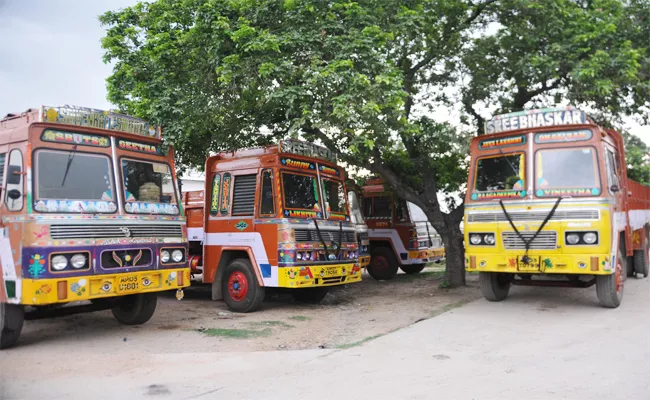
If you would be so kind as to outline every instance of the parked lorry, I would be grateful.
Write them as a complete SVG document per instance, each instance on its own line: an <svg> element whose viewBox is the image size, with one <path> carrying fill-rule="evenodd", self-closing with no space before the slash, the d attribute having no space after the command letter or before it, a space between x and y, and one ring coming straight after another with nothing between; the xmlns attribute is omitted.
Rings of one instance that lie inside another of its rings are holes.
<svg viewBox="0 0 650 400"><path fill-rule="evenodd" d="M384 180L380 178L368 179L363 187L363 209L369 231L371 261L367 268L368 272L375 280L388 280L394 278L399 269L408 274L413 274L421 272L427 263L439 261L444 258L444 249L439 234L425 221L419 221L413 218L412 210L417 210L416 206L407 202L399 197L385 186Z"/></svg>
<svg viewBox="0 0 650 400"><path fill-rule="evenodd" d="M109 308L118 322L129 325L145 323L153 315L157 302L157 292L176 289L178 298L182 298L182 288L189 285L190 277L186 254L185 220L180 202L180 193L175 185L173 150L165 148L161 139L161 130L142 120L106 111L79 107L44 107L10 115L0 121L0 255L2 274L0 278L0 348L7 348L18 342L24 318L33 319Z"/></svg>
<svg viewBox="0 0 650 400"><path fill-rule="evenodd" d="M370 263L370 255L369 253L370 245L368 233L368 227L364 220L359 199L356 192L352 190L348 190L348 202L350 209L350 213L351 221L355 228L358 240L359 262L361 268L366 268Z"/></svg>
<svg viewBox="0 0 650 400"><path fill-rule="evenodd" d="M648 275L648 257L650 226L650 188L627 178L624 146L621 133L600 127L581 110L568 107L532 110L496 116L486 123L486 134L473 139L471 146L471 162L465 206L464 227L467 272L479 272L481 290L485 298L491 301L500 301L507 297L511 285L586 287L596 285L597 296L602 306L611 308L620 306L626 277L635 274Z"/></svg>
<svg viewBox="0 0 650 400"><path fill-rule="evenodd" d="M336 156L327 149L309 143L288 139L276 145L220 153L206 160L206 187L204 191L187 192L185 196L191 264L194 273L200 273L202 282L212 285L212 300L224 299L230 309L236 312L252 312L260 307L267 287L288 288L296 300L306 302L319 302L325 297L330 286L360 282L361 271L358 261L358 243L355 228L350 220L343 169L336 165Z"/></svg>

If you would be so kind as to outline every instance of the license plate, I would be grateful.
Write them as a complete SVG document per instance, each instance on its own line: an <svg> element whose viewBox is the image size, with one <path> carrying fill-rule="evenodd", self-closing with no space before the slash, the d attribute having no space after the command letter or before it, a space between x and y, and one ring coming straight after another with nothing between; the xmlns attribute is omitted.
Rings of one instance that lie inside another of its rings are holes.
<svg viewBox="0 0 650 400"><path fill-rule="evenodd" d="M336 267L326 267L325 270L326 275L328 276L332 276L339 275L339 269Z"/></svg>
<svg viewBox="0 0 650 400"><path fill-rule="evenodd" d="M117 289L117 293L131 293L140 291L140 286L139 277L136 275L127 275L125 276L120 276L118 279Z"/></svg>
<svg viewBox="0 0 650 400"><path fill-rule="evenodd" d="M540 269L540 258L542 257L529 257L529 263L527 264L523 262L522 263L522 258L518 258L518 270L521 271L539 271Z"/></svg>

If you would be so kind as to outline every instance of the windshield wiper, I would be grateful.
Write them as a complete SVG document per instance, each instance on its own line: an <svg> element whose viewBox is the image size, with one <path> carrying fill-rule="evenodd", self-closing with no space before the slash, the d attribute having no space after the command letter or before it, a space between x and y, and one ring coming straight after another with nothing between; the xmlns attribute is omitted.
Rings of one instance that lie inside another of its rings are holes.
<svg viewBox="0 0 650 400"><path fill-rule="evenodd" d="M65 183L71 164L73 158L76 153L77 147L77 145L74 145L73 150L70 152L65 171L63 179L61 185L61 187L63 187Z"/></svg>
<svg viewBox="0 0 650 400"><path fill-rule="evenodd" d="M510 161L509 162L508 156L506 156L501 148L498 148L499 153L502 155L509 165L516 176L519 176L519 173Z"/></svg>

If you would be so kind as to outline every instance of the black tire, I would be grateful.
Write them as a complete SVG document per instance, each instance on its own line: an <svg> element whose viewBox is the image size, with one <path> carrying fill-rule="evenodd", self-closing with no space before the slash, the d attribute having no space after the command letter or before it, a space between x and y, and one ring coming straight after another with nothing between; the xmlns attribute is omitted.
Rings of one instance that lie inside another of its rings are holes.
<svg viewBox="0 0 650 400"><path fill-rule="evenodd" d="M623 266L624 272L625 270L626 277L633 277L635 276L635 272L634 261L633 257L625 257L624 262L625 260L625 265Z"/></svg>
<svg viewBox="0 0 650 400"><path fill-rule="evenodd" d="M311 288L292 289L292 295L295 301L303 303L316 304L320 303L326 296L328 292L328 287L315 287Z"/></svg>
<svg viewBox="0 0 650 400"><path fill-rule="evenodd" d="M367 270L370 276L376 280L390 280L394 278L398 271L398 264L392 249L385 247L379 247L372 250L370 263L367 267Z"/></svg>
<svg viewBox="0 0 650 400"><path fill-rule="evenodd" d="M489 272L479 272L479 280L481 291L485 299L494 302L500 301L506 298L509 292L511 282L511 278L510 274Z"/></svg>
<svg viewBox="0 0 650 400"><path fill-rule="evenodd" d="M257 279L253 271L251 264L249 260L240 258L234 260L226 266L221 284L223 296L226 303L232 312L246 313L255 311L260 308L265 296L265 288L258 285Z"/></svg>
<svg viewBox="0 0 650 400"><path fill-rule="evenodd" d="M405 265L398 267L406 274L416 274L420 272L425 268L425 264L417 264L413 265Z"/></svg>
<svg viewBox="0 0 650 400"><path fill-rule="evenodd" d="M650 266L647 257L647 252L644 250L635 250L633 254L633 268L635 273L644 275L642 277L648 277Z"/></svg>
<svg viewBox="0 0 650 400"><path fill-rule="evenodd" d="M24 308L20 305L4 303L0 303L0 349L6 349L14 346L20 337L24 320Z"/></svg>
<svg viewBox="0 0 650 400"><path fill-rule="evenodd" d="M147 322L154 314L157 304L157 293L144 293L142 294L130 295L118 300L118 304L111 309L114 317L120 324L127 325L139 325Z"/></svg>
<svg viewBox="0 0 650 400"><path fill-rule="evenodd" d="M627 275L624 271L625 265L624 258L620 256L623 254L619 251L617 255L617 259L614 273L607 275L598 275L596 278L596 282L597 296L601 305L606 308L616 308L622 303L624 285Z"/></svg>

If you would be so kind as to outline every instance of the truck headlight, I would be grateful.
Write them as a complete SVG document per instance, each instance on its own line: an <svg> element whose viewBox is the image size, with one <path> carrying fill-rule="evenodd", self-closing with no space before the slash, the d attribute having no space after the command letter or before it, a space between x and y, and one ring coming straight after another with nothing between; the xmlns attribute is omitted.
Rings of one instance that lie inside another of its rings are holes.
<svg viewBox="0 0 650 400"><path fill-rule="evenodd" d="M471 244L475 245L479 245L480 244L482 240L480 235L476 234L471 234L470 236L470 240Z"/></svg>
<svg viewBox="0 0 650 400"><path fill-rule="evenodd" d="M486 234L483 239L484 239L484 242L489 245L494 245L495 243L495 235L493 234Z"/></svg>
<svg viewBox="0 0 650 400"><path fill-rule="evenodd" d="M163 263L165 263L169 261L170 259L170 253L166 250L162 250L160 254L160 258Z"/></svg>
<svg viewBox="0 0 650 400"><path fill-rule="evenodd" d="M597 242L598 238L598 237L597 233L593 232L588 232L583 235L583 241L587 244L593 244Z"/></svg>
<svg viewBox="0 0 650 400"><path fill-rule="evenodd" d="M73 268L78 269L83 268L86 264L86 256L83 254L75 254L75 255L71 257L70 262Z"/></svg>
<svg viewBox="0 0 650 400"><path fill-rule="evenodd" d="M53 257L52 256L51 264L52 268L57 271L61 271L67 267L68 263L68 261L66 257L62 255L58 255Z"/></svg>
<svg viewBox="0 0 650 400"><path fill-rule="evenodd" d="M182 261L184 257L183 258L183 253L182 251L177 249L178 250L174 250L171 255L173 261L177 263Z"/></svg>
<svg viewBox="0 0 650 400"><path fill-rule="evenodd" d="M580 240L580 236L576 233L571 233L566 235L566 239L567 243L573 245L577 244Z"/></svg>

